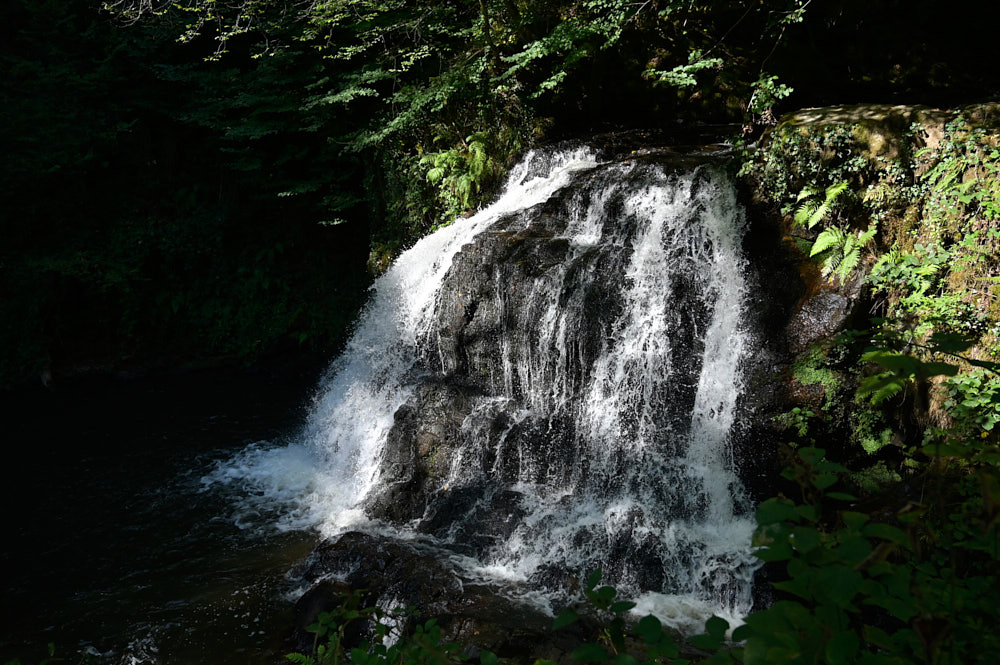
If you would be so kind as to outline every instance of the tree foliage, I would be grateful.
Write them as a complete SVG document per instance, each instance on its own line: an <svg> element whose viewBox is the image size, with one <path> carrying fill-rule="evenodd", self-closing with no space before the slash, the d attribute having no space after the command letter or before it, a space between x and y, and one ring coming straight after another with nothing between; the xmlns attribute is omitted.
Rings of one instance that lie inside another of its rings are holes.
<svg viewBox="0 0 1000 665"><path fill-rule="evenodd" d="M332 146L346 153L387 152L418 157L431 184L440 190L439 208L450 213L458 202L470 208L491 192L499 171L538 133L540 117L579 95L589 74L614 71L650 101L653 114L676 98L676 92L654 93L661 86L685 89L713 83L728 70L732 82L754 66L757 50L743 41L749 33L772 43L782 37L787 26L801 19L803 2L776 0L744 10L735 6L667 0L637 4L626 0L579 0L550 3L499 0L415 2L411 0L332 0L292 6L270 0L156 2L152 0L119 0L105 5L121 19L134 22L149 19L181 27L179 37L222 63L247 57L242 72L268 68L271 60L301 61L305 52L317 56L314 70L296 69L292 75L304 93L298 95L276 83L287 112L297 111L311 131L319 131ZM788 91L768 76L753 84L736 84L736 95L754 96L753 114L759 115ZM497 165L488 169L470 168L450 179L441 175L440 163L485 162ZM472 142L489 149L489 155L473 158ZM489 141L468 141L469 136L489 137ZM423 160L424 153L435 153L435 159Z"/></svg>
<svg viewBox="0 0 1000 665"><path fill-rule="evenodd" d="M316 223L357 213L361 175L323 147L297 110L287 110L288 73L310 63L276 58L246 75L233 65L205 64L174 42L173 26L156 23L121 29L86 2L15 2L6 4L4 25L21 28L10 32L4 59L8 74L0 83L4 117L0 140L7 150L0 179L4 241L0 246L1 385L79 369L255 357L274 348L332 347L344 333L364 289L365 229L326 230Z"/></svg>

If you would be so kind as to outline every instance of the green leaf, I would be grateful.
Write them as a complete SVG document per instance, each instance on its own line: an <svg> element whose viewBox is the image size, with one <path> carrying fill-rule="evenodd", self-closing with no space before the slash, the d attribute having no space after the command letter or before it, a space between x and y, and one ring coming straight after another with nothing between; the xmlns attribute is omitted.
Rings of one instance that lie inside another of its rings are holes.
<svg viewBox="0 0 1000 665"><path fill-rule="evenodd" d="M836 474L830 473L824 473L816 476L813 483L816 488L822 490L827 488L836 483L838 478Z"/></svg>
<svg viewBox="0 0 1000 665"><path fill-rule="evenodd" d="M763 502L758 508L756 514L757 523L761 526L772 524L795 519L796 515L795 507L789 501L776 498L772 498Z"/></svg>
<svg viewBox="0 0 1000 665"><path fill-rule="evenodd" d="M954 376L958 373L959 369L957 365L949 363L934 361L930 361L921 363L920 370L920 375L925 378L942 375L945 376Z"/></svg>
<svg viewBox="0 0 1000 665"><path fill-rule="evenodd" d="M792 532L792 543L796 550L803 552L807 552L819 546L821 542L819 533L816 528L808 527L796 527Z"/></svg>
<svg viewBox="0 0 1000 665"><path fill-rule="evenodd" d="M756 557L766 562L780 561L789 559L794 555L790 544L786 541L776 541L758 549L754 553Z"/></svg>
<svg viewBox="0 0 1000 665"><path fill-rule="evenodd" d="M877 405L902 391L909 379L908 377L886 372L866 378L862 381L856 393L858 398L869 397L872 404Z"/></svg>
<svg viewBox="0 0 1000 665"><path fill-rule="evenodd" d="M658 642L663 634L661 622L654 616L648 615L640 619L634 631L645 644L654 644Z"/></svg>
<svg viewBox="0 0 1000 665"><path fill-rule="evenodd" d="M804 599L812 599L811 583L814 576L811 574L798 578L772 583L774 589L798 596Z"/></svg>
<svg viewBox="0 0 1000 665"><path fill-rule="evenodd" d="M605 649L599 645L595 644L585 644L578 647L571 652L570 658L575 661L588 663L593 662L605 662L611 658Z"/></svg>
<svg viewBox="0 0 1000 665"><path fill-rule="evenodd" d="M578 613L572 609L566 609L557 616L553 623L552 630L558 630L575 622L580 618Z"/></svg>
<svg viewBox="0 0 1000 665"><path fill-rule="evenodd" d="M707 651L714 651L721 646L722 640L716 636L704 634L691 637L688 641L691 645L699 649Z"/></svg>
<svg viewBox="0 0 1000 665"><path fill-rule="evenodd" d="M849 529L856 530L860 529L870 518L868 514L859 512L849 511L841 511L841 517Z"/></svg>
<svg viewBox="0 0 1000 665"><path fill-rule="evenodd" d="M890 525L879 523L872 523L864 526L862 532L865 536L881 538L897 544L905 544L909 540L905 532L897 528Z"/></svg>
<svg viewBox="0 0 1000 665"><path fill-rule="evenodd" d="M829 665L849 665L854 662L854 658L857 653L860 646L860 641L856 633L852 631L842 631L834 635L826 645L826 660Z"/></svg>
<svg viewBox="0 0 1000 665"><path fill-rule="evenodd" d="M812 187L807 186L802 189L797 196L796 201L797 203L801 201L806 198L811 197L819 193L820 189Z"/></svg>
<svg viewBox="0 0 1000 665"><path fill-rule="evenodd" d="M814 243L810 252L810 258L835 247L840 247L844 245L845 239L844 233L838 227L832 227L825 230L819 235Z"/></svg>
<svg viewBox="0 0 1000 665"><path fill-rule="evenodd" d="M802 505L795 506L795 511L800 518L814 523L818 521L819 517L816 507L810 504L806 504Z"/></svg>
<svg viewBox="0 0 1000 665"><path fill-rule="evenodd" d="M904 374L908 376L916 375L919 371L920 361L908 355L900 353L882 350L876 350L862 354L861 361L876 363L890 370Z"/></svg>
<svg viewBox="0 0 1000 665"><path fill-rule="evenodd" d="M827 217L837 198L848 186L848 182L841 182L826 188L822 202L818 200L817 191L812 189L803 189L798 196L799 206L793 220L796 226L804 225L809 228L813 228Z"/></svg>
<svg viewBox="0 0 1000 665"><path fill-rule="evenodd" d="M814 465L824 458L825 454L825 450L817 447L803 447L798 450L799 456L805 461L811 465Z"/></svg>
<svg viewBox="0 0 1000 665"><path fill-rule="evenodd" d="M866 640L876 646L889 651L895 651L896 645L888 633L881 629L874 626L867 625L863 627Z"/></svg>
<svg viewBox="0 0 1000 665"><path fill-rule="evenodd" d="M848 188L849 183L845 181L829 186L826 190L826 199L831 200L835 199Z"/></svg>
<svg viewBox="0 0 1000 665"><path fill-rule="evenodd" d="M725 638L725 635L729 628L729 623L723 618L717 616L713 616L707 620L705 625L706 633L720 639L721 640Z"/></svg>
<svg viewBox="0 0 1000 665"><path fill-rule="evenodd" d="M617 594L617 590L613 587L609 586L602 586L592 592L589 595L591 601L605 608L609 608L609 607Z"/></svg>
<svg viewBox="0 0 1000 665"><path fill-rule="evenodd" d="M933 347L937 351L948 353L961 353L966 351L971 347L975 340L967 334L963 333L945 332L937 331L932 334L928 340L928 345Z"/></svg>
<svg viewBox="0 0 1000 665"><path fill-rule="evenodd" d="M842 607L848 605L860 589L863 582L863 576L858 572L845 566L828 566L817 569L817 582L820 586L824 595L836 604Z"/></svg>
<svg viewBox="0 0 1000 665"><path fill-rule="evenodd" d="M610 606L609 610L614 613L619 613L626 612L636 607L636 603L629 601L619 601L614 603Z"/></svg>

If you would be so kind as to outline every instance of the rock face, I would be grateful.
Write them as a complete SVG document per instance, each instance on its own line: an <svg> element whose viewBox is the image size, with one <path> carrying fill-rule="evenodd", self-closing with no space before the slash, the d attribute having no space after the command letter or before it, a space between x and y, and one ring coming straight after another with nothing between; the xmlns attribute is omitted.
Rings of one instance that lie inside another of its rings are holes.
<svg viewBox="0 0 1000 665"><path fill-rule="evenodd" d="M580 174L572 185L540 205L497 221L454 257L421 350L420 366L426 374L410 399L396 414L382 463L380 486L368 502L368 513L376 519L408 524L471 556L509 562L537 555L520 552L525 538L552 538L549 534L526 535L526 514L564 494L594 495L599 505L619 492L627 505L651 483L692 484L683 467L706 354L705 332L722 316L740 317L741 296L723 293L738 286L722 274L743 272L740 231L727 230L736 202L727 202L725 213L715 210L718 183L707 173L691 177L672 195L672 172L690 169L690 159L671 161L662 155L645 155ZM583 553L595 536L605 541L603 553L585 553L615 581L641 589L671 588L674 572L664 569L663 542L651 547L633 540L655 511L666 510L661 519L698 519L712 501L694 489L684 496L649 498L662 506L637 505L618 535L591 534L581 527L554 523L550 529L566 528ZM558 588L579 571L555 562L536 566L531 579L547 588ZM649 469L636 468L617 448L655 444L657 451ZM573 520L579 498L543 510L547 520ZM704 416L710 420L738 407L735 384L720 398L734 403ZM738 328L741 337L723 343L741 344L751 323ZM740 489L734 489L733 504L743 507ZM649 351L629 349L633 337ZM736 376L723 375L713 381L736 381ZM712 426L725 432L730 421Z"/></svg>
<svg viewBox="0 0 1000 665"><path fill-rule="evenodd" d="M813 284L812 291L800 300L786 328L788 343L788 350L797 357L814 345L826 343L838 333L850 326L850 322L858 315L856 310L861 298L861 279L855 279L845 284L835 284L819 282Z"/></svg>
<svg viewBox="0 0 1000 665"><path fill-rule="evenodd" d="M382 485L366 506L371 517L397 523L416 521L418 529L472 550L493 540L507 538L521 514L517 495L504 487L523 481L557 483L586 463L573 443L581 424L572 404L594 379L592 374L623 316L625 291L639 219L625 210L619 193L604 201L594 200L592 182L621 177L620 189L645 187L646 171L606 167L579 176L576 184L541 205L498 221L456 256L441 291L433 326L423 344L422 366L427 373L407 403L397 411L381 467ZM696 376L703 358L699 327L707 325L712 304L700 298L705 288L697 271L663 268L670 274L663 284L678 313L694 326L674 326L662 360L676 377ZM656 416L664 430L685 431L689 426L695 392L664 387ZM649 152L627 159L670 171L691 169L698 159ZM456 459L465 452L460 463L475 465L485 482L453 486L449 478L471 472L456 467ZM607 221L586 218L596 209ZM773 309L774 299L760 299ZM509 454L497 454L504 445Z"/></svg>
<svg viewBox="0 0 1000 665"><path fill-rule="evenodd" d="M968 106L952 110L946 110L917 105L862 104L805 109L782 116L772 133L784 133L803 130L818 126L837 126L850 127L856 140L853 150L856 155L869 159L880 157L894 159L912 149L913 134L914 130L920 135L919 141L921 145L934 149L944 134L944 124L961 114L974 126L995 126L1000 124L1000 103L995 102Z"/></svg>
<svg viewBox="0 0 1000 665"><path fill-rule="evenodd" d="M429 381L418 387L415 395L396 412L394 425L390 432L382 465L383 488L369 503L369 512L378 518L397 523L404 523L422 516L427 508L427 499L433 493L442 489L447 478L455 444L463 422L471 411L474 397L481 395L474 387L446 381Z"/></svg>
<svg viewBox="0 0 1000 665"><path fill-rule="evenodd" d="M531 462L488 452L475 461L484 473L500 481L513 482L529 462L539 480L549 475L551 458L573 453L566 449L575 424L542 407L543 422L509 405L515 401L526 405L550 398L535 394L543 377L525 375L522 371L546 372L554 382L561 368L532 361L530 344L554 299L559 299L573 318L573 358L568 361L576 369L560 375L568 392L580 389L584 368L593 364L622 307L617 290L625 269L626 247L572 247L566 233L573 216L566 208L573 203L571 191L536 208L497 222L455 257L443 290L423 362L431 374L419 386L413 398L397 412L383 465L383 477L389 481L369 505L372 517L397 522L421 519L421 530L465 544L469 539L446 533L455 520L455 509L467 514L469 505L478 503L477 516L511 515L516 520L509 493L491 486L452 488L447 483L460 448L475 438L492 445L502 437L512 450L531 455ZM488 524L474 517L471 531L487 538L505 537L504 518ZM604 280L577 278L582 274L607 274Z"/></svg>

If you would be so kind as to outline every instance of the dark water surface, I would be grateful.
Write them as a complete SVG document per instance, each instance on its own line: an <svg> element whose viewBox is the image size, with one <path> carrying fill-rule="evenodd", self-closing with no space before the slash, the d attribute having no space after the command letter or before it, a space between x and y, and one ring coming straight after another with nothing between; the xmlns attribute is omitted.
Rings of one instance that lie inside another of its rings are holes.
<svg viewBox="0 0 1000 665"><path fill-rule="evenodd" d="M236 527L231 502L221 489L204 489L200 478L217 462L247 444L263 440L278 443L297 430L320 368L316 367L265 372L212 371L142 380L89 379L58 386L51 392L40 389L0 395L0 412L6 432L3 491L5 528L0 563L3 591L0 663L16 657L29 664L41 660L50 641L67 662L128 663L275 663L288 651L293 584L285 574L317 544L312 533L275 533L264 515L256 525Z"/></svg>

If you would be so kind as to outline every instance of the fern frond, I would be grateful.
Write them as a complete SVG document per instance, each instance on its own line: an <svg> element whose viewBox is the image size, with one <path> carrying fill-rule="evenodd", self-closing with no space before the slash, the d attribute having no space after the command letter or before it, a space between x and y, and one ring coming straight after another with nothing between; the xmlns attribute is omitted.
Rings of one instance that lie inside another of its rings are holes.
<svg viewBox="0 0 1000 665"><path fill-rule="evenodd" d="M825 189L822 202L818 197L819 191L811 188L804 188L797 197L797 201L800 205L796 211L793 219L796 226L804 225L811 229L825 219L829 214L836 200L848 186L848 182L839 182Z"/></svg>
<svg viewBox="0 0 1000 665"><path fill-rule="evenodd" d="M840 264L843 257L840 253L833 252L823 260L821 271L822 277L830 278L835 274Z"/></svg>
<svg viewBox="0 0 1000 665"><path fill-rule="evenodd" d="M857 392L859 398L868 397L873 405L877 405L881 403L902 391L909 378L892 372L884 372L864 379Z"/></svg>
<svg viewBox="0 0 1000 665"><path fill-rule="evenodd" d="M820 206L819 202L812 200L807 200L800 205L796 210L793 217L794 225L797 226L805 226L809 220Z"/></svg>
<svg viewBox="0 0 1000 665"><path fill-rule="evenodd" d="M844 181L830 186L826 190L826 199L829 201L833 201L845 191L848 186L848 182Z"/></svg>
<svg viewBox="0 0 1000 665"><path fill-rule="evenodd" d="M868 228L863 232L859 232L858 239L859 246L865 246L873 240L877 232L878 226L877 221L873 221Z"/></svg>
<svg viewBox="0 0 1000 665"><path fill-rule="evenodd" d="M856 244L851 249L846 249L843 257L839 265L836 270L836 274L842 281L846 281L860 261L860 254L861 246Z"/></svg>
<svg viewBox="0 0 1000 665"><path fill-rule="evenodd" d="M801 202L803 199L811 197L817 194L821 191L819 188L810 187L806 186L799 193L796 200L797 203Z"/></svg>
<svg viewBox="0 0 1000 665"><path fill-rule="evenodd" d="M828 250L843 247L845 243L845 234L843 230L838 227L830 227L819 234L810 251L810 257L814 257Z"/></svg>

